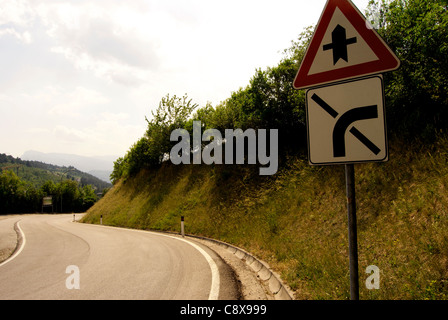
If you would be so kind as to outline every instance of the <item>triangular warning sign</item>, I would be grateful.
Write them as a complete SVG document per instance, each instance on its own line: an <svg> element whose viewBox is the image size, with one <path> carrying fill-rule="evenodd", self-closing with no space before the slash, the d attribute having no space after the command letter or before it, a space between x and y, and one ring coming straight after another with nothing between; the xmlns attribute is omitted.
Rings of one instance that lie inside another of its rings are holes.
<svg viewBox="0 0 448 320"><path fill-rule="evenodd" d="M327 83L395 70L399 67L400 61L350 0L328 0L313 35L293 84L295 89L303 89Z"/></svg>

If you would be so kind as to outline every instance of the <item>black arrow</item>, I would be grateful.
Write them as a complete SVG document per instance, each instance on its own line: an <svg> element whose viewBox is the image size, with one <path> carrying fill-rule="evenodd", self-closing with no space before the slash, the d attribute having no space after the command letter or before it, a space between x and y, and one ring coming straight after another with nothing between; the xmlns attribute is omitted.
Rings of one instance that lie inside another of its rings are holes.
<svg viewBox="0 0 448 320"><path fill-rule="evenodd" d="M371 119L378 118L378 111L376 105L371 105L352 109L344 113L337 121L333 131L333 149L334 157L345 157L346 153L345 146L345 134L349 126L355 121ZM372 151L372 146L379 150L369 139L362 134L356 129L354 129L355 135L352 130L349 131ZM376 154L380 153L378 151Z"/></svg>
<svg viewBox="0 0 448 320"><path fill-rule="evenodd" d="M369 106L352 109L343 114L338 120L333 131L333 149L334 157L344 157L346 153L345 150L345 134L349 126L355 121L378 118L378 112L376 104L371 106ZM370 150L377 156L381 150L370 140L356 128L352 127L349 131L351 133ZM315 93L311 98L314 101L320 106L331 116L336 119L340 114Z"/></svg>

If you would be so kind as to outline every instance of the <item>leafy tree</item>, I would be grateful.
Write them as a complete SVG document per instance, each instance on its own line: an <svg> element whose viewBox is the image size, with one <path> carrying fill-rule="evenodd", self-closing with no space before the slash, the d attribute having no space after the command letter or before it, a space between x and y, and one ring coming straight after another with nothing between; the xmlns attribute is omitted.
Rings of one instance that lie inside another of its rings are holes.
<svg viewBox="0 0 448 320"><path fill-rule="evenodd" d="M58 184L58 188L59 190L57 199L60 201L58 209L59 209L63 212L71 212L80 211L82 204L82 196L78 186L77 182L72 180L65 180Z"/></svg>
<svg viewBox="0 0 448 320"><path fill-rule="evenodd" d="M280 149L284 152L288 150L296 150L306 145L305 124L305 102L303 93L294 89L292 84L297 71L297 67L293 59L288 58L281 61L279 65L275 67L269 68L265 71L258 70L256 74L250 81L250 93L252 97L253 105L254 109L246 112L252 115L251 120L255 127L268 128L274 128L279 129L280 139ZM254 123L254 118L258 119L259 124Z"/></svg>
<svg viewBox="0 0 448 320"><path fill-rule="evenodd" d="M21 213L26 212L40 212L42 207L42 200L44 196L44 193L39 189L30 184L26 184L25 196L25 200L21 201L21 206L18 210L17 212Z"/></svg>
<svg viewBox="0 0 448 320"><path fill-rule="evenodd" d="M86 211L89 208L94 205L98 198L93 187L90 185L86 185L81 188L82 199L82 211Z"/></svg>
<svg viewBox="0 0 448 320"><path fill-rule="evenodd" d="M394 132L403 137L415 137L432 138L437 131L446 130L448 123L448 31L447 0L429 0L383 1L371 1L368 14L370 18L374 17L380 27L378 31L395 52L401 61L401 66L399 70L385 75L388 121L390 128L394 128Z"/></svg>
<svg viewBox="0 0 448 320"><path fill-rule="evenodd" d="M62 207L62 212L78 212L85 211L97 201L97 197L95 191L95 187L91 185L79 185L76 181L67 179L56 184L53 180L45 181L40 189L31 183L20 178L11 169L0 173L0 214L11 213L29 213L40 212L42 208L42 201L44 196L53 196L53 207L55 212L60 212Z"/></svg>
<svg viewBox="0 0 448 320"><path fill-rule="evenodd" d="M121 178L136 174L141 169L147 167L156 166L162 163L168 157L173 144L170 140L170 136L172 131L178 128L184 128L192 114L198 105L193 103L186 94L182 97L172 96L168 94L162 98L156 111L152 113L152 119L145 118L148 124L147 130L144 136L137 141L129 150L125 156L114 161L114 168L110 178L115 183Z"/></svg>
<svg viewBox="0 0 448 320"><path fill-rule="evenodd" d="M36 189L32 184L22 181L13 171L6 171L0 174L0 214L9 213L14 213L33 212L40 211L40 207L43 194L42 190Z"/></svg>
<svg viewBox="0 0 448 320"><path fill-rule="evenodd" d="M184 127L188 132L192 133L193 131L193 121L200 121L204 128L204 129L208 129L215 128L214 126L213 128L212 120L216 111L213 107L210 102L207 102L206 106L198 109L194 114L191 119L190 119L185 123Z"/></svg>
<svg viewBox="0 0 448 320"><path fill-rule="evenodd" d="M156 125L162 127L166 127L183 128L184 125L190 117L192 113L199 105L192 103L192 99L188 98L187 93L182 97L178 97L175 95L171 97L168 93L166 96L162 98L156 111L156 113L152 112L153 120L149 121L146 117L146 120L150 129L151 125Z"/></svg>
<svg viewBox="0 0 448 320"><path fill-rule="evenodd" d="M237 92L232 92L231 97L217 106L213 112L210 117L208 126L211 126L208 128L213 128L221 131L223 133L225 129L234 128L238 128L245 129L247 121L246 116L243 110L245 109L251 109L244 105L248 105L251 104L250 97L248 93L248 88L240 88Z"/></svg>
<svg viewBox="0 0 448 320"><path fill-rule="evenodd" d="M160 161L161 152L158 152L158 144L156 147L156 139L150 140L146 137L142 137L131 147L126 158L127 162L127 174L133 175L137 173L141 168L149 166L152 164L158 164Z"/></svg>
<svg viewBox="0 0 448 320"><path fill-rule="evenodd" d="M119 157L114 163L113 170L110 176L111 181L114 185L121 177L125 176L127 162L125 159L125 157Z"/></svg>
<svg viewBox="0 0 448 320"><path fill-rule="evenodd" d="M49 180L45 182L41 188L42 192L47 196L51 196L56 194L57 192L57 187L55 183L51 180Z"/></svg>
<svg viewBox="0 0 448 320"><path fill-rule="evenodd" d="M7 170L0 174L0 213L11 213L15 212L16 208L19 204L22 197L23 199L23 184L14 172Z"/></svg>
<svg viewBox="0 0 448 320"><path fill-rule="evenodd" d="M150 122L146 117L146 119L148 126L146 133L147 144L146 157L149 165L156 165L161 163L169 154L173 144L170 140L171 132L176 129L185 127L192 113L199 105L192 103L192 99L189 99L186 94L182 97L178 97L175 95L171 97L168 93L165 98L163 97L156 112L152 112L153 118Z"/></svg>

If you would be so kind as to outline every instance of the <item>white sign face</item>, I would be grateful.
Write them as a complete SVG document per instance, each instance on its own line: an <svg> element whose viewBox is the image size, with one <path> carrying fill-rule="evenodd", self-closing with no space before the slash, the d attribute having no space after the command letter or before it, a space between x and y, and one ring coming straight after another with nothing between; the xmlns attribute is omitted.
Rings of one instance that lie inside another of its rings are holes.
<svg viewBox="0 0 448 320"><path fill-rule="evenodd" d="M372 77L338 84L319 87L308 90L306 94L307 112L308 145L309 161L311 165L337 164L343 164L361 162L375 162L388 160L388 153L384 106L383 80L381 76Z"/></svg>

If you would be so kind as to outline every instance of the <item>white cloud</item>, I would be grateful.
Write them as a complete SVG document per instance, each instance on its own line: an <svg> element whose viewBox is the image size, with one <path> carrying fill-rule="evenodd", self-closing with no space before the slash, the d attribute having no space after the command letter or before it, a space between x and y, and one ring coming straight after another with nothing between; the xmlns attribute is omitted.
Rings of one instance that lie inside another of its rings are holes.
<svg viewBox="0 0 448 320"><path fill-rule="evenodd" d="M82 86L78 86L72 89L68 89L62 86L54 84L43 88L34 94L26 93L20 94L20 100L15 99L7 95L3 95L3 99L7 101L15 101L25 105L33 106L33 113L42 115L52 120L67 121L72 121L74 117L79 117L88 118L95 113L96 109L109 103L109 99L100 92L93 89L86 88Z"/></svg>
<svg viewBox="0 0 448 320"><path fill-rule="evenodd" d="M67 143L81 143L85 142L88 137L88 135L84 132L82 130L78 130L73 128L69 128L65 126L61 125L56 125L54 129L53 128L52 133L60 142Z"/></svg>
<svg viewBox="0 0 448 320"><path fill-rule="evenodd" d="M106 123L114 125L118 122L124 121L129 119L130 117L131 116L127 113L122 112L118 113L104 112L101 113L101 118L100 122L106 124Z"/></svg>
<svg viewBox="0 0 448 320"><path fill-rule="evenodd" d="M11 35L18 39L19 41L24 43L25 44L29 44L32 42L31 35L28 31L25 31L21 33L12 28L7 28L5 29L0 29L0 37L4 36L5 35Z"/></svg>
<svg viewBox="0 0 448 320"><path fill-rule="evenodd" d="M18 142L23 151L36 148L37 145L40 152L52 152L73 153L88 156L108 155L112 154L117 155L124 155L131 145L144 135L145 129L144 125L134 125L129 122L130 116L125 113L113 113L105 112L98 116L90 125L83 127L79 127L75 124L64 123L46 127L30 127L25 130L28 139ZM57 150L53 149L56 144Z"/></svg>
<svg viewBox="0 0 448 320"><path fill-rule="evenodd" d="M32 41L32 37L30 31L25 30L31 26L35 16L34 12L27 2L22 0L13 1L7 0L0 0L0 37L7 35L13 36L14 37L21 42L25 44L30 44Z"/></svg>
<svg viewBox="0 0 448 320"><path fill-rule="evenodd" d="M118 113L102 112L91 126L85 127L80 131L68 130L67 140L76 137L80 140L71 142L80 142L76 145L71 146L76 150L83 149L84 154L91 155L111 154L111 149L113 154L123 155L135 141L142 137L145 131L145 127L142 125L136 125L129 122L130 118L129 114L123 113L122 112ZM80 144L84 144L83 139L89 142L89 147L86 148Z"/></svg>
<svg viewBox="0 0 448 320"><path fill-rule="evenodd" d="M26 133L33 135L36 134L46 134L51 133L51 130L47 128L37 127L31 127L26 129Z"/></svg>
<svg viewBox="0 0 448 320"><path fill-rule="evenodd" d="M7 0L0 0L0 25L13 24L20 27L29 27L34 20L35 16L35 13L28 0L13 0L15 1Z"/></svg>
<svg viewBox="0 0 448 320"><path fill-rule="evenodd" d="M92 71L96 76L106 80L127 86L137 86L143 83L146 77L146 73L136 68L121 62L113 57L109 57L105 59L99 59L94 57L86 51L82 50L77 47L53 47L50 51L61 54L78 69L85 71Z"/></svg>
<svg viewBox="0 0 448 320"><path fill-rule="evenodd" d="M92 71L97 77L128 86L137 86L145 81L148 70L157 68L158 59L151 42L137 32L133 23L126 19L133 18L137 20L142 18L140 14L131 11L123 3L119 4L112 2L107 4L92 2L73 3L50 3L40 4L36 10L47 29L47 34L59 44L51 48L52 52L61 54L77 68L86 71Z"/></svg>

